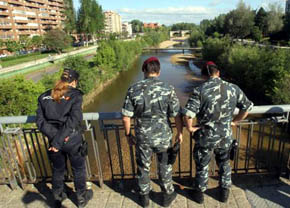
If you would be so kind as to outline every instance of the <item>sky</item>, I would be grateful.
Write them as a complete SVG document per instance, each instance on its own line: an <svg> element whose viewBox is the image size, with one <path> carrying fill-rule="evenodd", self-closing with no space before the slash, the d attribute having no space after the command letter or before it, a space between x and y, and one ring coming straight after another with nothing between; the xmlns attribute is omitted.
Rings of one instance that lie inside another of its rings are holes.
<svg viewBox="0 0 290 208"><path fill-rule="evenodd" d="M96 0L102 7L104 11L108 10L112 10L120 14L123 21L130 21L134 19L137 19L147 23L150 22L157 22L161 24L170 25L176 23L183 22L194 23L199 24L201 20L206 19L212 19L220 14L228 12L236 8L239 0ZM280 4L284 8L286 0L245 0L243 1L253 9L259 9L262 5L266 10L268 3L276 3ZM79 9L79 0L73 0L75 9Z"/></svg>

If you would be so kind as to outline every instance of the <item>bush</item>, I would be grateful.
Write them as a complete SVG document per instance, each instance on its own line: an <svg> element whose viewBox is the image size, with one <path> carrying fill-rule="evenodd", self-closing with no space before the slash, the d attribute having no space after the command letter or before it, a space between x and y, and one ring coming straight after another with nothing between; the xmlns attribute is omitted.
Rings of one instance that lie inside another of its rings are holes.
<svg viewBox="0 0 290 208"><path fill-rule="evenodd" d="M213 61L217 64L219 65L224 62L223 61L221 58L223 54L228 53L229 50L231 46L231 43L229 39L227 38L217 39L219 38L208 38L203 44L202 55L204 60Z"/></svg>
<svg viewBox="0 0 290 208"><path fill-rule="evenodd" d="M99 45L98 50L97 48L97 53L94 60L95 60L95 64L98 66L105 66L109 68L112 68L116 66L116 57L115 52L111 45L107 42L101 42Z"/></svg>
<svg viewBox="0 0 290 208"><path fill-rule="evenodd" d="M74 57L69 57L64 61L63 65L64 69L66 67L76 70L78 73L79 71L80 76L78 84L78 88L84 92L86 94L90 92L96 85L96 80L98 72L96 68L90 67L89 68L89 63L86 61L84 57L80 56L72 56Z"/></svg>
<svg viewBox="0 0 290 208"><path fill-rule="evenodd" d="M9 116L30 115L34 115L37 107L37 99L39 95L45 91L44 86L40 83L34 83L33 81L24 79L24 76L15 76L17 77L6 79L1 79L0 82L0 116Z"/></svg>

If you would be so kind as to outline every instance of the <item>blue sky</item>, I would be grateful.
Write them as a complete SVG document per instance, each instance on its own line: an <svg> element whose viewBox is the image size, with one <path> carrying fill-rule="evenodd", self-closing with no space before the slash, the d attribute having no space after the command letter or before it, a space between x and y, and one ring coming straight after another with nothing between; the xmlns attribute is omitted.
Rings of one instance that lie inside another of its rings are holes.
<svg viewBox="0 0 290 208"><path fill-rule="evenodd" d="M157 22L162 24L169 25L180 22L190 22L198 24L201 20L206 19L212 19L218 15L222 13L226 13L231 10L235 9L237 4L238 4L239 0L98 0L97 2L102 6L103 10L112 10L117 12L121 15L122 21L130 21L134 19L138 19L144 22ZM265 9L269 3L273 3L277 2L279 4L284 8L285 0L245 0L243 1L253 9L261 8L262 5ZM74 0L75 9L79 7L79 0Z"/></svg>

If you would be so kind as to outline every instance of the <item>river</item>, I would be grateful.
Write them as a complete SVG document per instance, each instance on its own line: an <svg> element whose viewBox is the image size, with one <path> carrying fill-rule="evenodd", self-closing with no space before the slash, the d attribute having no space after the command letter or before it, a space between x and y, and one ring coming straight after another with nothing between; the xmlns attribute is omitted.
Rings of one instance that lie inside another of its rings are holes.
<svg viewBox="0 0 290 208"><path fill-rule="evenodd" d="M174 86L178 97L180 99L181 105L184 105L187 100L189 91L191 91L192 87L196 85L198 82L193 80L194 74L189 68L188 66L172 64L170 61L170 56L177 53L146 53L137 58L132 67L132 68L127 71L121 73L116 79L99 94L95 97L94 101L87 105L84 111L87 112L117 112L121 111L122 106L127 91L130 85L139 80L143 79L143 74L141 68L143 63L148 57L152 56L156 56L160 60L161 68L161 72L160 79Z"/></svg>

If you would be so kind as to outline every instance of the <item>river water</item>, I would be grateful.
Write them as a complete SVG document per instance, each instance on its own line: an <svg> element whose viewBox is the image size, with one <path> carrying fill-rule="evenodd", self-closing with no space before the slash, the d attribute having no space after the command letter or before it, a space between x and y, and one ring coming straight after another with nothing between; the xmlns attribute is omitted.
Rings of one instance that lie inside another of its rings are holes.
<svg viewBox="0 0 290 208"><path fill-rule="evenodd" d="M149 53L143 54L137 58L132 67L132 68L125 72L123 72L108 86L95 98L93 102L86 106L84 112L117 112L121 111L125 96L128 89L130 85L139 80L143 79L143 74L141 68L143 63L148 57L152 56L156 56L160 60L161 66L161 72L160 79L174 86L178 97L182 105L184 105L188 98L188 94L191 90L198 82L194 81L194 73L190 70L188 66L172 64L170 61L170 57L176 53L169 52L171 53Z"/></svg>

